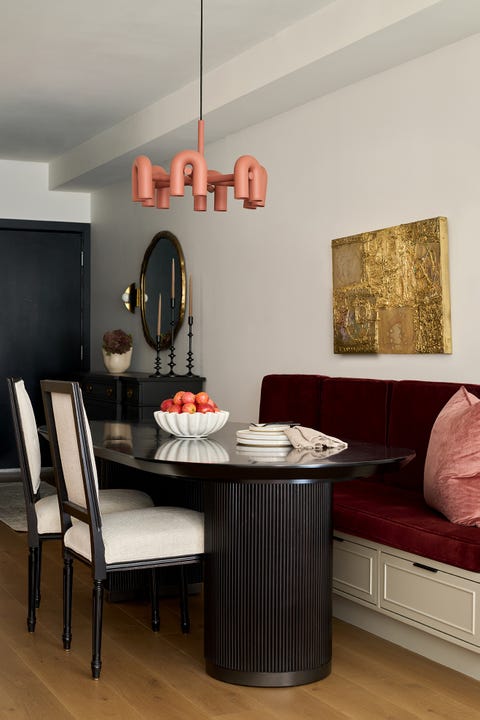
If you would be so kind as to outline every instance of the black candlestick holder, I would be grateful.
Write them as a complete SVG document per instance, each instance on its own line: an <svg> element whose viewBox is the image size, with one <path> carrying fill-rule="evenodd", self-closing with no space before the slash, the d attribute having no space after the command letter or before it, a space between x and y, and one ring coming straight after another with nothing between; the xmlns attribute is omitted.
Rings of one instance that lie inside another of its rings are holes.
<svg viewBox="0 0 480 720"><path fill-rule="evenodd" d="M162 375L161 370L161 360L160 356L161 342L161 335L156 335L156 357L154 365L155 372L149 376L152 377L159 377Z"/></svg>
<svg viewBox="0 0 480 720"><path fill-rule="evenodd" d="M189 314L188 319L188 324L189 328L188 333L188 341L187 364L187 376L193 376L194 374L192 371L194 365L193 360L192 344L193 332L192 327L193 329L193 316Z"/></svg>
<svg viewBox="0 0 480 720"><path fill-rule="evenodd" d="M175 376L176 374L174 370L175 366L175 348L173 343L174 341L175 314L175 299L172 297L170 300L171 313L170 328L170 348L169 355L170 359L169 362L170 372L167 374L171 377Z"/></svg>

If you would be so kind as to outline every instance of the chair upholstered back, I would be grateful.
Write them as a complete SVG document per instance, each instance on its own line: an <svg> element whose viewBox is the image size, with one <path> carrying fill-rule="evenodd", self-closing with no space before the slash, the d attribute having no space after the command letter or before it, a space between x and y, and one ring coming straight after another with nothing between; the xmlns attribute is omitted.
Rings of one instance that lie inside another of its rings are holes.
<svg viewBox="0 0 480 720"><path fill-rule="evenodd" d="M59 537L61 532L60 517L58 502L56 494L48 495L43 498L39 495L41 476L41 454L36 422L32 405L23 380L19 378L7 378L12 416L24 493L29 547L39 547L39 536Z"/></svg>
<svg viewBox="0 0 480 720"><path fill-rule="evenodd" d="M57 478L62 515L62 520L64 532L71 527L73 518L90 526L100 543L101 517L98 496L98 481L90 429L87 420L79 383L58 381L42 380L41 385L53 461Z"/></svg>
<svg viewBox="0 0 480 720"><path fill-rule="evenodd" d="M41 455L36 421L32 405L23 380L16 378L8 378L12 410L15 427L20 466L24 471L32 490L33 496L37 493L40 485Z"/></svg>
<svg viewBox="0 0 480 720"><path fill-rule="evenodd" d="M70 501L87 510L87 503L83 479L82 461L75 422L74 397L64 393L51 392L52 409L55 425L56 438L63 478L66 488L67 497Z"/></svg>

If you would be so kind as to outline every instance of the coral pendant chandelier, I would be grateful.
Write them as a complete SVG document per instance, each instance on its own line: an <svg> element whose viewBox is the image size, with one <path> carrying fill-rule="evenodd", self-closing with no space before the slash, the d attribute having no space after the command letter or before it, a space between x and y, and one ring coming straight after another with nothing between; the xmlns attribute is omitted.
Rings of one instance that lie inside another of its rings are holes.
<svg viewBox="0 0 480 720"><path fill-rule="evenodd" d="M139 202L145 207L154 207L167 210L170 206L170 196L184 196L185 186L191 186L195 211L205 211L207 207L207 192L214 193L214 211L226 211L228 187L233 187L235 199L243 199L243 208L250 209L264 207L267 187L267 172L253 156L243 155L236 160L232 174L222 174L215 170L208 170L204 155L204 122L202 114L203 66L203 0L201 1L200 41L200 116L198 122L198 131L197 150L183 150L176 154L171 162L169 174L161 166L153 165L147 156L141 155L136 158L132 167L132 198L134 202Z"/></svg>

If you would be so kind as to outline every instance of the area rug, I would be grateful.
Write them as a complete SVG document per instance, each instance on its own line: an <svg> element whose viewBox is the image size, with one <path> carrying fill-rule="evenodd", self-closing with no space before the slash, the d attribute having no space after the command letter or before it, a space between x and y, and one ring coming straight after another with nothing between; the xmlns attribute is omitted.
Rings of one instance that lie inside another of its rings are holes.
<svg viewBox="0 0 480 720"><path fill-rule="evenodd" d="M6 524L15 531L22 532L27 532L27 526L23 488L22 482L0 482L0 521ZM55 489L47 483L42 481L40 485L40 492L42 496L53 494L55 493Z"/></svg>

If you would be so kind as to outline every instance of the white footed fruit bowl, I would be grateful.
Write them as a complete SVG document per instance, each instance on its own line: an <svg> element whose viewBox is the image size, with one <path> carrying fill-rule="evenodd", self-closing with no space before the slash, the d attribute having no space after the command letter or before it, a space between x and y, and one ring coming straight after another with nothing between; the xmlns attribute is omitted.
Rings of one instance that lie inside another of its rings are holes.
<svg viewBox="0 0 480 720"><path fill-rule="evenodd" d="M217 431L223 427L227 421L229 416L229 411L222 411L203 413L171 413L158 410L154 412L154 417L159 426L165 431L177 437L190 438L196 438L205 437Z"/></svg>

